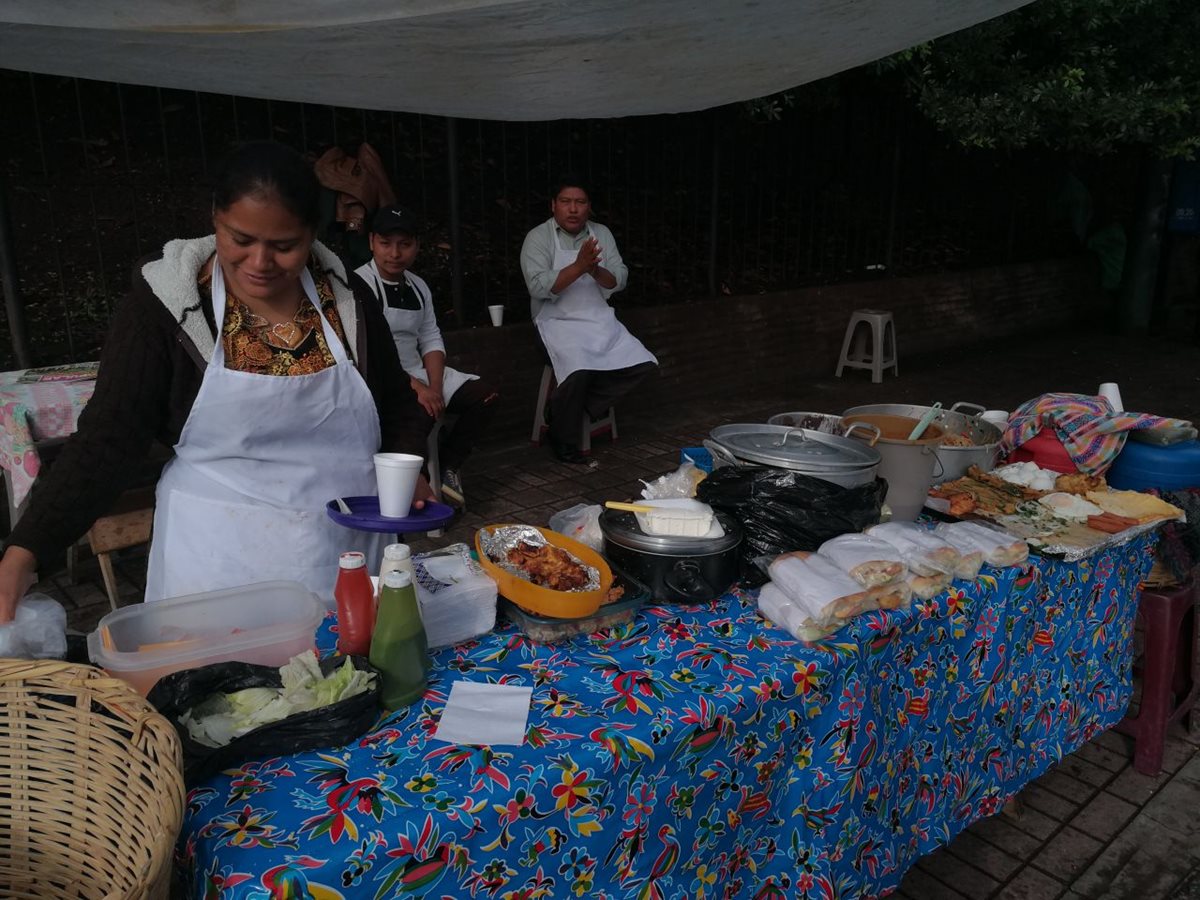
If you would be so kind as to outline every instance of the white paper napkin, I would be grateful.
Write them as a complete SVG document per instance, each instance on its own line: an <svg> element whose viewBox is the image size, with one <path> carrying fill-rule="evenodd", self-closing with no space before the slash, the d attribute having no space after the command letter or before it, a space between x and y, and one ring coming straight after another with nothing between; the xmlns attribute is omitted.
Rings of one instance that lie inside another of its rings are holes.
<svg viewBox="0 0 1200 900"><path fill-rule="evenodd" d="M453 685L434 737L452 743L490 745L504 744L519 746L524 740L532 693L531 687L463 681L455 681Z"/></svg>

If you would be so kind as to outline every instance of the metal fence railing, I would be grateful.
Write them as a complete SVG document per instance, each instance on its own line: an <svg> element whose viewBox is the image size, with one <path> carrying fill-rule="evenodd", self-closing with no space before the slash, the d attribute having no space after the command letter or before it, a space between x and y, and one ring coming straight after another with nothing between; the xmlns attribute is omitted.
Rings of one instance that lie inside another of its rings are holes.
<svg viewBox="0 0 1200 900"><path fill-rule="evenodd" d="M549 215L546 188L557 172L579 172L591 186L596 218L612 227L632 276L621 303L647 304L778 290L807 284L908 274L1036 258L1072 249L1068 232L1045 213L1062 168L1054 157L962 151L934 131L891 86L866 72L846 73L818 102L797 104L777 121L755 122L739 107L652 117L522 123L464 120L280 102L0 71L0 123L11 240L34 362L47 364L95 356L114 303L126 291L133 261L170 239L208 231L208 176L218 159L241 140L274 137L315 156L334 143L352 149L364 139L378 149L402 201L419 206L430 227L417 268L435 290L444 328L482 323L489 303L505 303L516 319L528 312L517 255L526 231ZM1114 209L1127 205L1135 183L1131 161L1119 157L1093 165ZM0 347L0 366L12 362L7 332Z"/></svg>

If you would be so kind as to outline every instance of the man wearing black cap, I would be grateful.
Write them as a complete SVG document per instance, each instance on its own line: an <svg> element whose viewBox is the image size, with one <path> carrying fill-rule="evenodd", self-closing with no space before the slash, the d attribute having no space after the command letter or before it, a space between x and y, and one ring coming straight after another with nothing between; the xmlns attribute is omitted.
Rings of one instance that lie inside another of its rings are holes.
<svg viewBox="0 0 1200 900"><path fill-rule="evenodd" d="M438 326L429 287L424 280L409 270L419 251L419 225L415 214L405 206L384 206L373 216L369 241L373 259L353 272L350 283L363 302L381 303L401 360L422 407L433 422L445 412L459 416L440 451L442 490L447 499L461 506L465 503L460 468L493 417L499 394L478 376L461 373L445 364L445 345Z"/></svg>

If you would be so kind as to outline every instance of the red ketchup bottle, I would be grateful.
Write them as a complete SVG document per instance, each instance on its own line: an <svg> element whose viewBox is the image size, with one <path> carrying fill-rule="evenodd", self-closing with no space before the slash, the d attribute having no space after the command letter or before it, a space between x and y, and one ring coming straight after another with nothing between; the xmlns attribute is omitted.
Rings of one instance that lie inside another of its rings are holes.
<svg viewBox="0 0 1200 900"><path fill-rule="evenodd" d="M338 614L338 649L342 654L367 656L369 652L375 617L374 593L365 564L365 555L360 552L345 552L340 555L338 576L334 590Z"/></svg>

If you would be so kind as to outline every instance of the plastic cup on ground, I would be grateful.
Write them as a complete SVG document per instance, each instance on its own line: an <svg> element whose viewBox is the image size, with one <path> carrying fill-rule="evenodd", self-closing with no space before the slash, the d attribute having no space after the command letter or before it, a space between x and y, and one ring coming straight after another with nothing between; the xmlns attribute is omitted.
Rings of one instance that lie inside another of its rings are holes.
<svg viewBox="0 0 1200 900"><path fill-rule="evenodd" d="M381 516L392 518L403 518L410 514L414 493L424 460L419 456L401 453L376 453L374 459Z"/></svg>
<svg viewBox="0 0 1200 900"><path fill-rule="evenodd" d="M1123 412L1124 408L1120 392L1117 383L1102 383L1099 388L1099 395L1107 399L1115 412Z"/></svg>
<svg viewBox="0 0 1200 900"><path fill-rule="evenodd" d="M504 310L504 306L502 305L488 305L488 311L491 319L492 325L497 327L502 326Z"/></svg>

